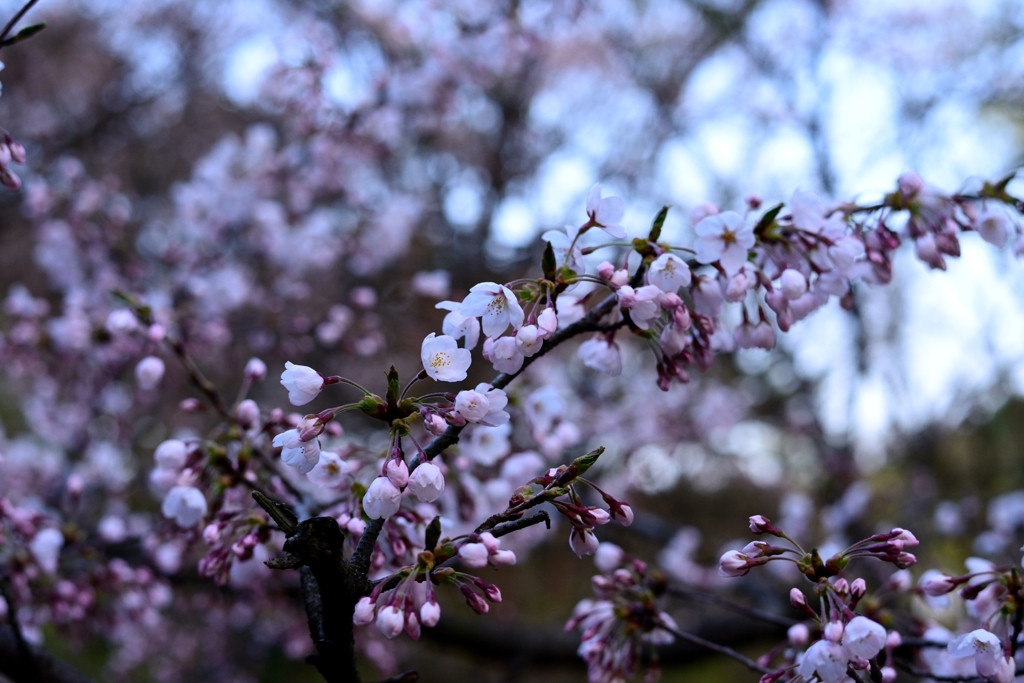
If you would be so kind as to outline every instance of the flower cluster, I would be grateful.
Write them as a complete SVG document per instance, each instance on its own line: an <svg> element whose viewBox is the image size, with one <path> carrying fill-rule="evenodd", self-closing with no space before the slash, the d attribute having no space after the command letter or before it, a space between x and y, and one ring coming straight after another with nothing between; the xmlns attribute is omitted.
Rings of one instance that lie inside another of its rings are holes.
<svg viewBox="0 0 1024 683"><path fill-rule="evenodd" d="M588 680L594 683L610 683L628 678L636 674L645 651L654 646L671 644L675 639L674 633L678 628L672 617L658 607L667 584L659 572L637 559L629 557L614 544L602 543L596 551L598 568L604 573L593 577L592 584L596 599L585 599L578 603L565 627L566 631L577 630L582 634L578 653L588 664ZM649 675L649 680L657 676L657 653L655 649Z"/></svg>

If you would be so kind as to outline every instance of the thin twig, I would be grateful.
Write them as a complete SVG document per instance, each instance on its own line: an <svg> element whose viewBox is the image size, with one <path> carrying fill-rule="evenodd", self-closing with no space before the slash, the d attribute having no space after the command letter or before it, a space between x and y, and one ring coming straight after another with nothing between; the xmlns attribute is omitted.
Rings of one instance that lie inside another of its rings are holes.
<svg viewBox="0 0 1024 683"><path fill-rule="evenodd" d="M742 664L750 670L763 674L771 673L771 670L758 664L753 660L726 646L721 645L692 634L670 627L663 623L657 623L659 628L679 638L727 656Z"/></svg>
<svg viewBox="0 0 1024 683"><path fill-rule="evenodd" d="M713 594L705 593L681 586L673 586L669 588L669 594L677 597L690 599L716 605L762 621L783 627L789 627L799 622L793 619L747 606Z"/></svg>

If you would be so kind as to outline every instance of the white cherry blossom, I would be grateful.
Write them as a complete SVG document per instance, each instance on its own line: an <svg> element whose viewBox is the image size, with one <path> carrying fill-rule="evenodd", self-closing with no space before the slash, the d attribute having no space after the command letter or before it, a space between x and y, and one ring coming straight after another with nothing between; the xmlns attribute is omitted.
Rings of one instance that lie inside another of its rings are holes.
<svg viewBox="0 0 1024 683"><path fill-rule="evenodd" d="M689 286L692 278L691 272L687 264L681 259L673 254L667 252L662 254L652 262L648 272L648 282L666 293L676 293L682 287Z"/></svg>
<svg viewBox="0 0 1024 683"><path fill-rule="evenodd" d="M622 370L622 361L618 345L614 342L609 342L602 334L592 339L582 343L578 350L578 355L587 367L615 376L621 375Z"/></svg>
<svg viewBox="0 0 1024 683"><path fill-rule="evenodd" d="M594 224L616 239L625 239L627 235L624 229L619 223L624 215L625 209L623 200L617 196L601 197L602 189L601 184L597 183L593 186L588 194L586 209L587 215Z"/></svg>
<svg viewBox="0 0 1024 683"><path fill-rule="evenodd" d="M289 361L285 363L285 369L281 376L281 383L289 392L289 402L296 406L304 405L317 397L324 385L324 379L317 371L307 366L293 364Z"/></svg>
<svg viewBox="0 0 1024 683"><path fill-rule="evenodd" d="M951 657L959 659L973 656L975 661L978 676L985 678L993 677L997 672L1003 653L1003 648L1000 638L994 634L984 629L978 629L952 639L947 645L947 652Z"/></svg>
<svg viewBox="0 0 1024 683"><path fill-rule="evenodd" d="M455 339L450 336L445 335L438 337L433 332L423 340L421 347L421 361L426 372L434 380L448 382L456 382L464 380L472 360L471 352L465 348L459 348Z"/></svg>
<svg viewBox="0 0 1024 683"><path fill-rule="evenodd" d="M174 519L178 526L182 528L191 528L204 519L208 509L206 499L200 490L191 486L174 486L164 499L161 508L162 515L169 519Z"/></svg>
<svg viewBox="0 0 1024 683"><path fill-rule="evenodd" d="M440 497L444 490L445 483L443 475L439 467L429 462L425 462L417 466L410 475L407 489L422 502L432 503Z"/></svg>
<svg viewBox="0 0 1024 683"><path fill-rule="evenodd" d="M364 495L362 503L367 516L373 519L383 518L387 519L397 513L401 505L402 494L396 486L386 477L377 477L370 485Z"/></svg>
<svg viewBox="0 0 1024 683"><path fill-rule="evenodd" d="M718 261L727 274L732 275L739 271L747 260L749 251L754 246L755 240L752 226L736 212L727 211L720 214L709 216L701 220L694 229L698 237L695 243L696 259L701 263L711 263Z"/></svg>
<svg viewBox="0 0 1024 683"><path fill-rule="evenodd" d="M64 536L58 529L50 528L45 528L38 531L29 543L29 549L35 561L46 574L56 574L60 552L64 544Z"/></svg>
<svg viewBox="0 0 1024 683"><path fill-rule="evenodd" d="M504 332L510 324L516 330L523 324L524 313L514 293L507 287L491 282L484 282L473 286L461 305L459 311L465 317L481 317L483 333L488 337L496 337Z"/></svg>
<svg viewBox="0 0 1024 683"><path fill-rule="evenodd" d="M318 486L329 488L335 488L343 482L349 466L335 452L322 451L318 462L307 474L308 479Z"/></svg>
<svg viewBox="0 0 1024 683"><path fill-rule="evenodd" d="M453 301L442 301L435 305L435 308L449 311L442 323L442 333L456 339L464 338L464 348L471 350L476 347L480 336L480 323L477 318L463 315L460 311L461 303Z"/></svg>

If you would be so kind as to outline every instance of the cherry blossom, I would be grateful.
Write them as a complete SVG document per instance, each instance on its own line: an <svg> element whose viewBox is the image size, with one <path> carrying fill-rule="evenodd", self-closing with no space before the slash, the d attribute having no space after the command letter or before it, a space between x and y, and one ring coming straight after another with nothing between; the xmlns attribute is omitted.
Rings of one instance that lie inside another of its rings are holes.
<svg viewBox="0 0 1024 683"><path fill-rule="evenodd" d="M377 477L368 487L362 501L364 512L372 519L382 518L386 519L393 516L400 508L402 496L400 490L386 477Z"/></svg>
<svg viewBox="0 0 1024 683"><path fill-rule="evenodd" d="M602 189L600 183L593 186L587 195L586 212L592 224L604 230L615 239L625 239L627 235L623 227L619 224L625 212L625 205L622 199L616 196L602 197Z"/></svg>
<svg viewBox="0 0 1024 683"><path fill-rule="evenodd" d="M454 338L445 335L437 337L432 332L423 341L421 348L421 359L424 369L430 377L438 381L449 382L456 382L464 380L472 359L470 351L464 348L458 348L457 343Z"/></svg>
<svg viewBox="0 0 1024 683"><path fill-rule="evenodd" d="M703 218L694 228L698 237L695 243L696 259L701 263L719 262L728 275L736 274L747 261L749 250L754 246L755 240L752 226L737 213L730 211Z"/></svg>
<svg viewBox="0 0 1024 683"><path fill-rule="evenodd" d="M491 282L485 282L470 287L470 293L463 301L459 309L460 314L467 317L480 317L483 333L488 337L494 338L502 334L510 325L517 330L523 325L524 313L514 293L507 287Z"/></svg>
<svg viewBox="0 0 1024 683"><path fill-rule="evenodd" d="M676 293L680 288L689 286L691 282L691 273L689 268L683 260L673 254L667 252L662 254L652 262L648 272L648 282L666 293Z"/></svg>
<svg viewBox="0 0 1024 683"><path fill-rule="evenodd" d="M205 518L208 508L206 499L200 490L192 486L174 486L167 494L163 501L161 508L163 516L169 519L174 519L178 526L182 528L189 528L193 527Z"/></svg>
<svg viewBox="0 0 1024 683"><path fill-rule="evenodd" d="M343 482L348 471L348 467L336 452L321 451L318 462L307 474L308 479L318 486L329 488L336 488Z"/></svg>
<svg viewBox="0 0 1024 683"><path fill-rule="evenodd" d="M408 487L410 492L423 502L432 503L438 499L444 491L445 481L440 469L432 463L427 462L421 464L413 470L409 477Z"/></svg>
<svg viewBox="0 0 1024 683"><path fill-rule="evenodd" d="M324 387L324 379L319 373L310 367L294 364L289 361L285 363L285 369L282 373L280 382L289 392L289 403L298 406L307 404L317 397Z"/></svg>
<svg viewBox="0 0 1024 683"><path fill-rule="evenodd" d="M471 350L475 348L479 340L480 334L480 322L476 317L466 316L460 312L461 303L453 301L443 301L436 304L435 308L450 311L443 320L442 327L443 334L451 337L456 340L464 338L464 347Z"/></svg>

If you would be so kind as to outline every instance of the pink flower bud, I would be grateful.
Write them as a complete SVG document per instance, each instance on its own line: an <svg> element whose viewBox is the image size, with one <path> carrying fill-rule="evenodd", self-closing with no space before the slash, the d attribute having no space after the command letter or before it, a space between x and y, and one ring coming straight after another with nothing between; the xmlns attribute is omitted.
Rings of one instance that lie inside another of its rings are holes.
<svg viewBox="0 0 1024 683"><path fill-rule="evenodd" d="M498 539L493 536L490 532L483 532L480 536L482 542L489 553L493 553L497 551L500 543Z"/></svg>
<svg viewBox="0 0 1024 683"><path fill-rule="evenodd" d="M213 545L220 539L220 528L216 523L211 523L203 530L203 538L207 545Z"/></svg>
<svg viewBox="0 0 1024 683"><path fill-rule="evenodd" d="M142 359L135 368L135 374L136 380L140 388L147 391L156 388L160 382L165 372L165 367L164 363L160 358L153 356L149 356Z"/></svg>
<svg viewBox="0 0 1024 683"><path fill-rule="evenodd" d="M849 592L849 584L845 578L840 577L836 579L833 585L836 592L840 595L847 595Z"/></svg>
<svg viewBox="0 0 1024 683"><path fill-rule="evenodd" d="M403 460L392 460L387 461L385 469L387 477L395 487L401 490L409 483L409 474L408 467Z"/></svg>
<svg viewBox="0 0 1024 683"><path fill-rule="evenodd" d="M807 603L806 598L802 591L796 588L792 588L790 592L790 602L793 607L801 611L807 608Z"/></svg>
<svg viewBox="0 0 1024 683"><path fill-rule="evenodd" d="M468 586L464 584L460 586L460 591L463 595L469 607L479 614L486 614L489 610L489 605L480 595L475 592Z"/></svg>
<svg viewBox="0 0 1024 683"><path fill-rule="evenodd" d="M558 329L558 321L554 308L545 308L538 316L537 321L537 325L540 335L544 339L549 338Z"/></svg>
<svg viewBox="0 0 1024 683"><path fill-rule="evenodd" d="M405 632L411 639L416 640L420 639L421 632L420 623L417 615L414 611L410 611L405 614L405 624L404 628Z"/></svg>
<svg viewBox="0 0 1024 683"><path fill-rule="evenodd" d="M830 621L825 627L823 631L824 638L832 642L839 642L842 638L844 630L843 623L836 621Z"/></svg>
<svg viewBox="0 0 1024 683"><path fill-rule="evenodd" d="M247 379L252 382L261 382L265 379L267 372L267 366L261 359L253 357L249 359L246 364L244 370L244 374Z"/></svg>
<svg viewBox="0 0 1024 683"><path fill-rule="evenodd" d="M758 535L766 533L776 536L781 536L781 530L774 526L768 518L762 515L754 515L749 518L748 523L751 532Z"/></svg>
<svg viewBox="0 0 1024 683"><path fill-rule="evenodd" d="M26 159L26 151L24 147L21 143L12 140L8 143L13 161L19 164L24 164Z"/></svg>
<svg viewBox="0 0 1024 683"><path fill-rule="evenodd" d="M397 607L389 605L378 611L376 621L377 627L386 638L392 639L398 636L403 630L405 621L403 614ZM360 602L363 600L368 600L368 598L362 598Z"/></svg>
<svg viewBox="0 0 1024 683"><path fill-rule="evenodd" d="M612 508L612 518L614 519L624 526L628 526L633 523L634 515L631 506L627 503L620 503L619 505Z"/></svg>
<svg viewBox="0 0 1024 683"><path fill-rule="evenodd" d="M236 418L242 427L248 429L253 427L259 424L260 416L260 410L257 403L251 399L246 399L237 406L235 413Z"/></svg>
<svg viewBox="0 0 1024 683"><path fill-rule="evenodd" d="M887 666L881 668L880 673L881 673L882 683L892 683L896 680L897 674L896 670L893 667Z"/></svg>
<svg viewBox="0 0 1024 683"><path fill-rule="evenodd" d="M423 626L432 627L438 623L441 613L441 609L438 603L432 601L428 601L423 604L420 609L420 621Z"/></svg>
<svg viewBox="0 0 1024 683"><path fill-rule="evenodd" d="M787 632L788 641L795 646L803 646L809 641L809 630L807 626L801 622L790 627Z"/></svg>
<svg viewBox="0 0 1024 683"><path fill-rule="evenodd" d="M785 269L780 277L780 287L785 297L789 300L794 300L804 295L808 289L808 285L806 277L799 271L792 269Z"/></svg>
<svg viewBox="0 0 1024 683"><path fill-rule="evenodd" d="M614 265L607 261L605 261L597 266L596 272L599 277L604 280L610 280L616 269Z"/></svg>
<svg viewBox="0 0 1024 683"><path fill-rule="evenodd" d="M570 537L570 547L577 556L581 558L586 555L591 555L595 553L598 547L599 542L593 532L589 529L582 529L577 527L573 527Z"/></svg>
<svg viewBox="0 0 1024 683"><path fill-rule="evenodd" d="M858 600L862 599L866 593L866 581L862 578L857 578L851 584L850 589L852 597Z"/></svg>
<svg viewBox="0 0 1024 683"><path fill-rule="evenodd" d="M608 512L601 508L595 507L589 507L584 518L586 521L593 526L601 526L607 523L612 519Z"/></svg>
<svg viewBox="0 0 1024 683"><path fill-rule="evenodd" d="M437 500L444 491L445 481L440 469L432 463L425 462L418 465L409 477L408 483L409 491L422 502L431 503Z"/></svg>
<svg viewBox="0 0 1024 683"><path fill-rule="evenodd" d="M949 593L956 588L956 584L952 577L938 572L930 571L923 574L919 583L919 588L927 595L934 597L945 595Z"/></svg>
<svg viewBox="0 0 1024 683"><path fill-rule="evenodd" d="M490 564L495 567L506 566L510 566L516 564L517 558L513 551L509 550L498 550L491 554L488 559Z"/></svg>
<svg viewBox="0 0 1024 683"><path fill-rule="evenodd" d="M458 549L458 554L463 563L467 568L476 569L482 568L487 565L489 554L486 547L483 543L465 543Z"/></svg>
<svg viewBox="0 0 1024 683"><path fill-rule="evenodd" d="M362 504L367 516L373 519L382 518L386 519L397 513L401 505L401 493L387 477L378 477L369 486L364 496Z"/></svg>
<svg viewBox="0 0 1024 683"><path fill-rule="evenodd" d="M896 566L902 569L906 569L913 565L917 562L916 556L910 553L904 552L900 552L895 561Z"/></svg>
<svg viewBox="0 0 1024 683"><path fill-rule="evenodd" d="M363 520L357 517L353 517L346 523L345 527L351 535L357 538L361 537L365 530L366 524Z"/></svg>
<svg viewBox="0 0 1024 683"><path fill-rule="evenodd" d="M914 547L920 544L918 540L909 530L907 530L897 527L892 530L891 534L896 534L892 539L902 541L903 547Z"/></svg>
<svg viewBox="0 0 1024 683"><path fill-rule="evenodd" d="M185 443L176 439L171 439L160 443L154 452L154 458L159 468L174 471L179 471L186 465L188 449Z"/></svg>
<svg viewBox="0 0 1024 683"><path fill-rule="evenodd" d="M720 559L719 568L719 575L725 577L737 577L745 575L750 570L750 566L749 558L740 552L735 550L727 551Z"/></svg>
<svg viewBox="0 0 1024 683"><path fill-rule="evenodd" d="M179 405L179 410L186 412L201 412L205 409L201 401L195 398L186 398L181 401Z"/></svg>
<svg viewBox="0 0 1024 683"><path fill-rule="evenodd" d="M424 425L428 432L429 432L435 436L441 436L447 427L447 424L443 418L436 414L431 414L424 419Z"/></svg>
<svg viewBox="0 0 1024 683"><path fill-rule="evenodd" d="M502 600L500 589L494 584L487 584L483 587L486 598L490 601L496 603L500 603Z"/></svg>

